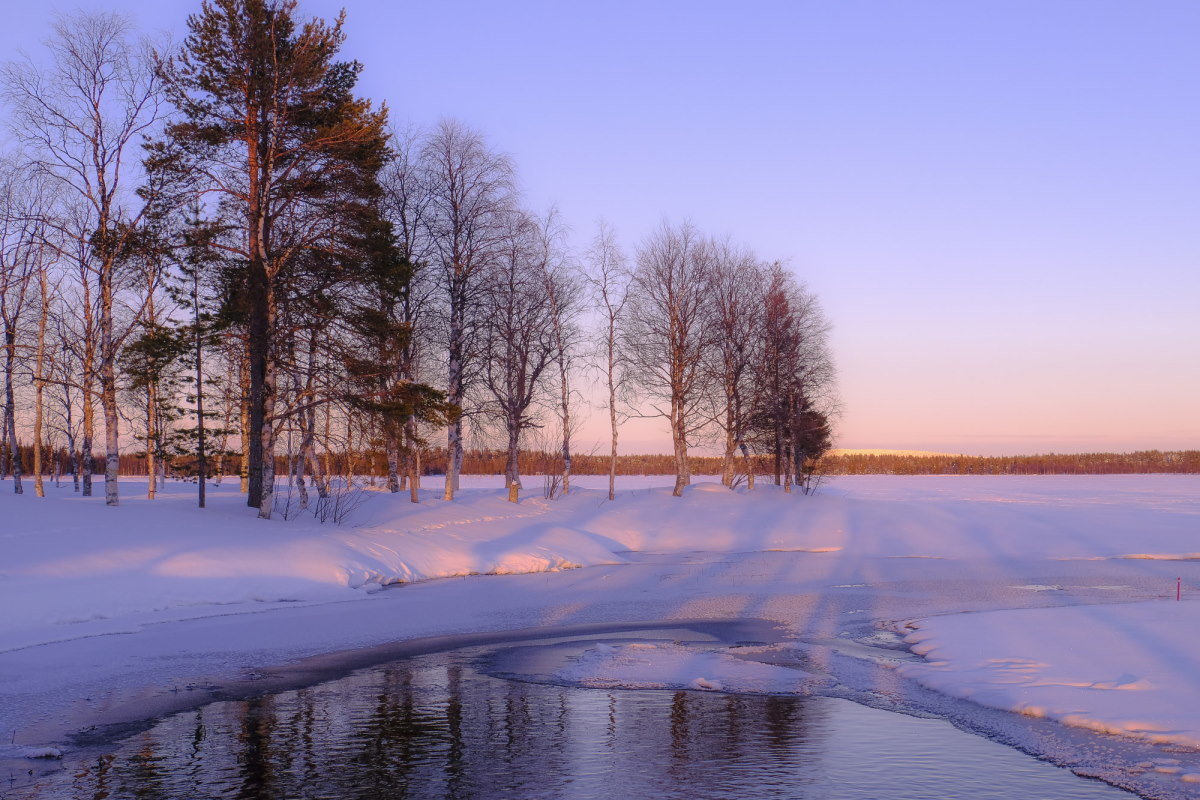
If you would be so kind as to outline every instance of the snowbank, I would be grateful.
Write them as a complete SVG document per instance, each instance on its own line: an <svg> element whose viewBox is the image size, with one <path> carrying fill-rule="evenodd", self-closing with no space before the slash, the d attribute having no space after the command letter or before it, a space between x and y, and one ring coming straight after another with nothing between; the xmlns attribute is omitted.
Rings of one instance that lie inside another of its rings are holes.
<svg viewBox="0 0 1200 800"><path fill-rule="evenodd" d="M46 497L0 495L3 523L0 534L0 602L7 611L0 619L0 652L61 639L124 631L145 623L254 610L278 603L320 603L353 600L389 584L474 574L504 574L559 570L587 564L615 563L622 560L595 537L545 520L550 504L532 499L514 507L495 492L467 491L460 502L448 503L430 497L417 507L396 496L368 492L350 527L318 524L311 516L265 522L256 519L237 492L224 487L210 494L209 509L196 509L189 486L172 485L155 502L132 496L137 486L126 485L121 507L106 509L101 498L82 498L62 489L49 491Z"/></svg>
<svg viewBox="0 0 1200 800"><path fill-rule="evenodd" d="M1200 748L1200 601L1161 601L1134 604L1011 610L944 616L919 621L907 640L927 661L900 665L901 672L934 689L993 707L1057 720L1068 725Z"/></svg>
<svg viewBox="0 0 1200 800"><path fill-rule="evenodd" d="M681 498L672 498L662 478L623 478L618 499L610 503L597 487L551 502L530 491L518 506L507 502L498 490L499 478L471 478L455 502L445 503L431 487L420 505L409 504L406 496L371 491L347 526L320 525L310 516L266 522L256 519L231 482L210 492L209 509L196 509L190 484L170 484L155 502L143 499L139 483L126 482L120 508L105 508L102 497L84 498L51 486L45 499L0 493L0 651L69 638L129 630L145 623L261 609L268 604L352 601L385 585L467 575L526 573L623 562L627 553L808 551L843 567L865 558L975 559L1005 569L1036 559L1089 560L1128 558L1163 560L1194 558L1199 479L1195 475L1069 478L841 478L818 497L785 494L773 485L735 494L713 482L698 482ZM604 476L576 480L576 484L604 485Z"/></svg>

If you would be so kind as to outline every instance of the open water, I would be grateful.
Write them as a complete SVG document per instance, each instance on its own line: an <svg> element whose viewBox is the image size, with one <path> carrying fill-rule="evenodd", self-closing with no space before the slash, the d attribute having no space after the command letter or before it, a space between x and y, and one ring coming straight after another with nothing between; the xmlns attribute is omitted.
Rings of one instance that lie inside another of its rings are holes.
<svg viewBox="0 0 1200 800"><path fill-rule="evenodd" d="M689 691L590 689L506 679L488 674L498 648L493 645L408 658L312 687L241 701L218 702L170 717L129 739L92 749L12 796L59 800L184 800L191 798L382 800L449 798L600 798L607 800L638 798L835 798L839 800L986 798L1063 800L1130 797L1128 793L1072 773L936 719L921 718L875 709L833 697L736 695Z"/></svg>

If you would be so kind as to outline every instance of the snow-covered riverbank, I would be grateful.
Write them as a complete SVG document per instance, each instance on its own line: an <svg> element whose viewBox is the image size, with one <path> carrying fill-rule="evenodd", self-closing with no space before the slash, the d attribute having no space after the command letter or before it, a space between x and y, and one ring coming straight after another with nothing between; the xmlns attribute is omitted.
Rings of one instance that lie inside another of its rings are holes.
<svg viewBox="0 0 1200 800"><path fill-rule="evenodd" d="M907 677L948 694L1088 728L1144 736L1189 748L1200 744L1199 602L1174 603L1176 577L1182 577L1185 600L1200 590L1200 476L894 477L839 478L817 497L788 496L771 486L735 495L715 484L697 484L681 499L670 497L661 479L625 479L618 501L609 504L597 487L551 502L533 493L517 507L505 502L492 479L474 479L454 504L433 498L413 507L405 498L371 492L346 527L308 520L260 522L245 509L233 486L221 487L203 512L191 506L190 486L174 486L155 502L138 499L132 482L119 509L54 488L46 499L0 493L0 734L20 747L44 747L80 725L116 720L135 701L197 691L196 684L243 678L263 668L318 654L421 636L611 621L762 618L783 624L818 671L838 672L821 646L896 645L904 634L929 661L898 660L882 667L902 694ZM1121 780L1186 792L1194 774L1183 757L1180 765L1122 766Z"/></svg>

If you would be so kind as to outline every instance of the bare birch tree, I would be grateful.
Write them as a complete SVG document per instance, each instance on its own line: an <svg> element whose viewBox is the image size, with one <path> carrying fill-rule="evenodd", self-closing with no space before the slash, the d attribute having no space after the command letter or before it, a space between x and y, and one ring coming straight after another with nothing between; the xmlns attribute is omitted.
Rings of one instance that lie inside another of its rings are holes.
<svg viewBox="0 0 1200 800"><path fill-rule="evenodd" d="M428 223L439 266L446 313L444 336L447 358L446 400L463 411L469 389L477 374L479 308L483 273L496 256L505 231L505 222L515 195L515 174L510 159L491 150L480 133L457 121L443 120L426 140L421 155L428 188ZM447 464L444 496L450 501L458 488L463 456L463 417L461 413L447 428Z"/></svg>
<svg viewBox="0 0 1200 800"><path fill-rule="evenodd" d="M434 273L437 255L430 227L430 183L420 161L421 134L413 128L392 133L391 142L393 157L379 177L383 195L383 216L390 222L402 253L409 265L410 273L395 312L399 321L406 326L409 332L397 362L398 379L413 383L422 382L425 366L432 360L429 345L435 337L437 277ZM411 413L403 426L404 450L407 461L405 472L399 475L399 465L389 462L389 489L398 492L408 482L411 502L418 504L424 442L418 416Z"/></svg>
<svg viewBox="0 0 1200 800"><path fill-rule="evenodd" d="M0 362L3 372L3 429L0 435L7 444L7 466L11 468L14 493L23 494L22 480L24 469L16 427L15 383L22 326L35 301L39 272L42 266L42 239L37 220L23 202L32 185L15 165L4 163L0 177L0 328Z"/></svg>
<svg viewBox="0 0 1200 800"><path fill-rule="evenodd" d="M52 282L49 258L40 258L38 264L38 306L39 310L32 377L34 389L33 464L35 492L38 497L45 497L43 477L44 467L43 463L45 418L45 391L53 369L53 353L47 348L53 294L57 292L57 284Z"/></svg>
<svg viewBox="0 0 1200 800"><path fill-rule="evenodd" d="M58 17L48 47L52 65L44 69L27 60L6 64L3 75L6 97L11 108L14 132L34 166L58 186L74 212L57 219L62 233L76 241L68 251L80 259L80 276L89 283L97 304L95 367L105 422L105 503L117 505L120 435L117 390L117 358L128 331L117 331L115 305L119 284L118 268L149 204L135 195L138 161L135 152L143 136L152 131L162 116L161 92L147 44L134 41L128 21L115 13L79 13Z"/></svg>
<svg viewBox="0 0 1200 800"><path fill-rule="evenodd" d="M711 265L707 328L714 336L706 364L714 395L713 418L722 438L722 483L730 487L734 486L735 458L740 450L744 457L748 489L754 487L754 470L749 458L746 437L754 413L753 392L753 367L759 354L764 313L762 298L763 271L753 253L726 240L712 240L707 245Z"/></svg>
<svg viewBox="0 0 1200 800"><path fill-rule="evenodd" d="M542 231L539 223L523 213L514 212L496 260L484 275L482 344L483 380L495 415L504 426L506 447L505 481L509 500L517 503L522 486L519 467L520 441L524 431L538 426L532 411L545 373L557 355L554 310L546 288Z"/></svg>
<svg viewBox="0 0 1200 800"><path fill-rule="evenodd" d="M571 414L572 387L571 383L580 337L578 318L582 310L583 291L576 267L572 264L565 242L567 231L556 209L552 208L544 216L537 220L536 263L542 279L543 289L549 310L553 348L552 358L558 378L558 392L555 405L561 436L561 490L563 494L569 494L572 465L572 435L577 424Z"/></svg>
<svg viewBox="0 0 1200 800"><path fill-rule="evenodd" d="M604 373L611 438L608 478L608 500L614 500L618 449L618 399L625 381L624 369L621 360L621 333L628 296L629 275L625 257L619 246L613 228L602 220L586 254L589 270L586 276L592 299L601 312L599 351L601 368Z"/></svg>
<svg viewBox="0 0 1200 800"><path fill-rule="evenodd" d="M681 496L691 477L688 456L689 439L707 422L703 412L704 359L712 336L705 325L711 283L709 258L698 232L689 222L674 226L664 222L639 245L631 286L624 332L632 378L648 393L654 414L669 420L676 467L675 496Z"/></svg>
<svg viewBox="0 0 1200 800"><path fill-rule="evenodd" d="M53 330L53 337L50 349L53 355L49 359L49 384L58 390L53 398L57 405L55 416L60 420L54 427L63 435L67 449L74 492L81 493L91 490L84 482L85 448L82 440L82 425L79 419L88 394L81 389L80 376L87 372L80 364L82 352L71 345L79 339L69 317L51 298L49 322ZM80 405L80 414L76 414L77 401Z"/></svg>

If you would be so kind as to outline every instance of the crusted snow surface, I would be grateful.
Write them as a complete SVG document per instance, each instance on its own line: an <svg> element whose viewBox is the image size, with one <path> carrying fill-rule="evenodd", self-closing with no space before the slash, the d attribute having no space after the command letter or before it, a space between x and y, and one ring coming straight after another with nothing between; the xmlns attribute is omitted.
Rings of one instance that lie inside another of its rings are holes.
<svg viewBox="0 0 1200 800"><path fill-rule="evenodd" d="M810 692L815 685L826 683L825 679L804 671L738 658L727 653L672 643L633 643L613 645L600 643L582 653L570 664L556 671L553 677L560 682L594 688L666 689L689 689L738 693L802 694Z"/></svg>
<svg viewBox="0 0 1200 800"><path fill-rule="evenodd" d="M900 672L932 688L983 704L1037 717L1049 717L1068 725L1200 748L1200 601L1169 600L1125 605L1099 605L1013 610L941 616L918 621L906 640L926 661L899 665Z"/></svg>

